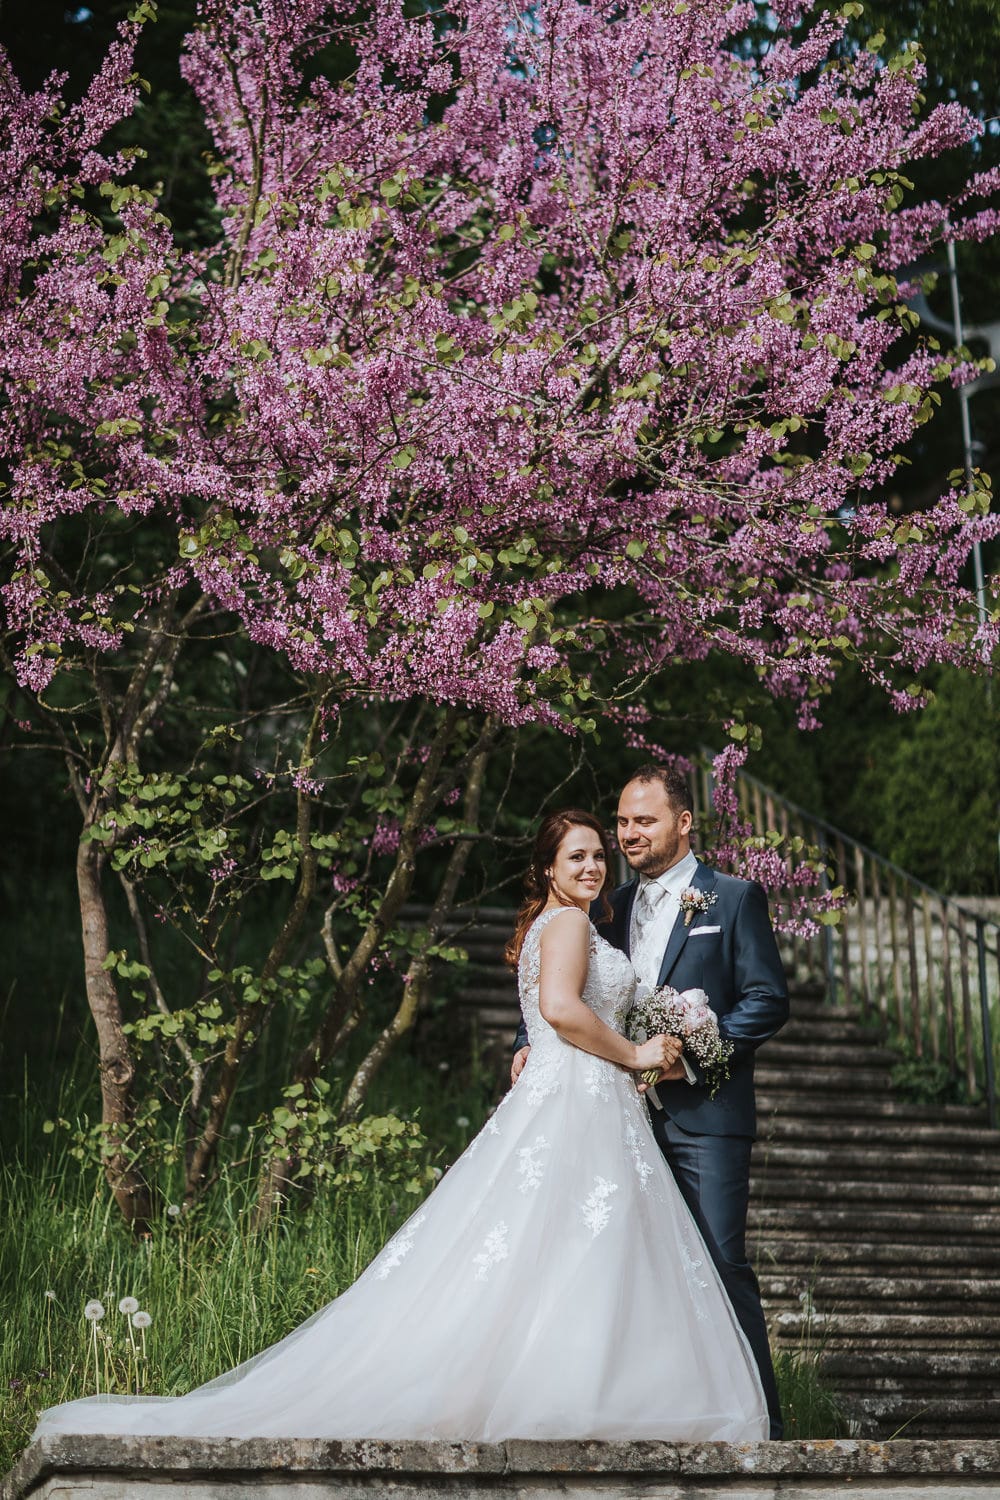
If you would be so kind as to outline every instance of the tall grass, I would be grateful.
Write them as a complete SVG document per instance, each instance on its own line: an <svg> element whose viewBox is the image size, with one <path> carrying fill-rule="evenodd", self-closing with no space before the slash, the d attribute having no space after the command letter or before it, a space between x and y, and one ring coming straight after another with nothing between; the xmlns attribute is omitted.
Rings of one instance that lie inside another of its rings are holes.
<svg viewBox="0 0 1000 1500"><path fill-rule="evenodd" d="M214 1376L268 1345L345 1288L376 1252L404 1211L372 1184L363 1201L354 1193L323 1198L256 1235L250 1229L253 1183L235 1178L192 1217L162 1218L146 1240L133 1241L95 1174L63 1158L45 1169L8 1166L3 1173L4 1212L0 1234L3 1311L0 1381L5 1392L0 1451L0 1468L5 1468L26 1440L41 1407L96 1391L91 1325L82 1316L86 1301L98 1298L107 1311L100 1326L99 1378L103 1389L127 1390L130 1384L128 1318L117 1310L122 1297L133 1296L152 1318L139 1371L143 1390L174 1395Z"/></svg>
<svg viewBox="0 0 1000 1500"><path fill-rule="evenodd" d="M73 1132L44 1133L45 1118L61 1116L75 1124L98 1114L88 1071L65 1075L55 1098L24 1082L23 1094L5 1093L4 1161L0 1173L0 1472L6 1470L29 1436L41 1408L101 1390L145 1392L174 1395L212 1378L274 1342L348 1286L420 1200L380 1176L377 1159L362 1187L324 1192L275 1218L264 1233L253 1230L258 1171L244 1130L228 1139L220 1182L191 1214L163 1213L147 1237L137 1241L123 1224L98 1166L73 1158ZM458 1155L484 1120L496 1090L493 1072L474 1054L470 1060L415 1066L411 1055L393 1059L372 1095L371 1109L417 1118L425 1133L424 1164L444 1167ZM153 1320L142 1342L118 1307L125 1297L134 1297ZM165 1204L179 1197L180 1181L165 1168L157 1186ZM83 1315L90 1300L100 1300L106 1312L96 1329Z"/></svg>
<svg viewBox="0 0 1000 1500"><path fill-rule="evenodd" d="M133 1241L96 1176L63 1159L44 1170L9 1167L3 1172L4 1213L0 1230L3 1318L0 1378L5 1394L0 1450L0 1469L6 1468L28 1437L41 1407L101 1389L128 1390L135 1370L129 1359L128 1317L117 1310L122 1297L134 1297L153 1319L145 1340L146 1358L137 1364L142 1390L173 1395L213 1377L276 1340L350 1284L410 1207L390 1200L375 1181L365 1193L326 1196L256 1234L251 1231L252 1182L236 1179L192 1217L162 1218L146 1240ZM91 1327L82 1314L89 1299L99 1299L107 1311L98 1329L101 1340L96 1376Z"/></svg>

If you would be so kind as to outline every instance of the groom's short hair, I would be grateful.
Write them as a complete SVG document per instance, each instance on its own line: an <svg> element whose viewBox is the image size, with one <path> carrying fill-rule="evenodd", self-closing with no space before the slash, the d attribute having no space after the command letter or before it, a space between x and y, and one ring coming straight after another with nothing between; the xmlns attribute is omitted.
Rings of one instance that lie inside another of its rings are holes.
<svg viewBox="0 0 1000 1500"><path fill-rule="evenodd" d="M674 767L661 765L651 762L640 767L629 778L629 782L658 783L663 787L673 812L677 815L684 811L694 812L692 793L687 777Z"/></svg>

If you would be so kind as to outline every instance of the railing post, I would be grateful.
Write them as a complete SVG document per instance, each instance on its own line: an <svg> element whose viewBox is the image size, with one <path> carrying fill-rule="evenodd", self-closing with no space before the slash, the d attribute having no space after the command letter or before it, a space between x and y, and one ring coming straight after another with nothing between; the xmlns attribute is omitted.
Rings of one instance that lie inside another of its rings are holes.
<svg viewBox="0 0 1000 1500"><path fill-rule="evenodd" d="M957 1072L958 1066L957 1033L955 1016L954 993L951 957L950 915L947 901L943 897L941 901L942 965L943 994L945 1021L945 1033L949 1068L953 1073Z"/></svg>
<svg viewBox="0 0 1000 1500"><path fill-rule="evenodd" d="M850 912L846 906L841 909L841 920L839 924L841 963L841 984L845 1001L848 1005L852 1003L854 987L852 981L850 954ZM835 846L835 867L837 883L843 886L846 892L848 885L847 865L845 848L842 838L838 837Z"/></svg>
<svg viewBox="0 0 1000 1500"><path fill-rule="evenodd" d="M910 1001L911 1007L911 1031L915 1052L918 1058L923 1056L923 1031L921 1015L921 1002L917 961L915 922L915 913L912 887L908 887L905 894Z"/></svg>
<svg viewBox="0 0 1000 1500"><path fill-rule="evenodd" d="M870 913L867 908L867 892L864 865L864 857L860 848L856 844L854 851L855 882L857 899L859 950L859 965L863 1006L866 1017L870 1014L872 1007L868 946L869 940L869 923Z"/></svg>
<svg viewBox="0 0 1000 1500"><path fill-rule="evenodd" d="M824 923L823 929L824 963L826 976L828 1004L837 1004L838 992L834 939L832 927ZM817 830L816 841L818 845L823 868L821 880L821 890L825 894L830 887L828 868L829 862L829 851L825 836Z"/></svg>
<svg viewBox="0 0 1000 1500"><path fill-rule="evenodd" d="M981 917L976 919L976 934L980 1003L984 1056L984 1074L989 1124L992 1129L997 1127L997 1107L992 1038L992 1026L987 979L985 923Z"/></svg>
<svg viewBox="0 0 1000 1500"><path fill-rule="evenodd" d="M939 1027L940 999L936 990L934 971L934 959L932 919L929 892L924 891L922 897L922 910L924 945L926 1011L933 1059L938 1062L940 1055L940 1042Z"/></svg>
<svg viewBox="0 0 1000 1500"><path fill-rule="evenodd" d="M958 917L959 951L960 955L960 973L966 1081L970 1101L974 1097L978 1086L978 1081L975 1064L968 948L968 933L965 912L959 908Z"/></svg>

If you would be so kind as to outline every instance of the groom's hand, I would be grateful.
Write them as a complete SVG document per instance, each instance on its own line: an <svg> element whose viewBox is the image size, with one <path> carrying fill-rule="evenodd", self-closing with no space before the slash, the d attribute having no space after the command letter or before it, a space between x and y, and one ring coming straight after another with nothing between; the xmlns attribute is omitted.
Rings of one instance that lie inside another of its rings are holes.
<svg viewBox="0 0 1000 1500"><path fill-rule="evenodd" d="M511 1073L511 1082L512 1086L516 1083L526 1063L530 1050L530 1046L524 1046L515 1053L512 1060Z"/></svg>
<svg viewBox="0 0 1000 1500"><path fill-rule="evenodd" d="M669 1068L662 1070L656 1082L674 1081L684 1079L686 1075L683 1063L678 1056ZM641 1094L647 1092L650 1086L640 1079L636 1081L638 1090Z"/></svg>
<svg viewBox="0 0 1000 1500"><path fill-rule="evenodd" d="M663 1072L659 1081L673 1081L683 1079L686 1077L684 1066L679 1057L671 1066L671 1067Z"/></svg>

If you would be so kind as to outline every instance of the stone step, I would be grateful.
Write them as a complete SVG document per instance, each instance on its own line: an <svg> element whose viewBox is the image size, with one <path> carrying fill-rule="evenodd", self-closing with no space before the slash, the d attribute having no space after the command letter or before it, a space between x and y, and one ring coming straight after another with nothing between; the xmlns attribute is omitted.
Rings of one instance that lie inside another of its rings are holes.
<svg viewBox="0 0 1000 1500"><path fill-rule="evenodd" d="M834 1177L849 1176L869 1178L875 1174L879 1180L930 1182L990 1185L1000 1186L1000 1156L996 1151L964 1152L955 1148L939 1150L927 1145L903 1146L897 1143L889 1153L882 1141L872 1142L869 1132L869 1143L833 1146L793 1143L772 1139L759 1144L754 1157L754 1174L766 1180L779 1176L785 1180L807 1174L814 1177L824 1173Z"/></svg>
<svg viewBox="0 0 1000 1500"><path fill-rule="evenodd" d="M3 1500L56 1500L160 1500L170 1486L179 1500L250 1500L345 1500L349 1497L477 1497L481 1500L542 1500L561 1495L600 1500L647 1497L651 1500L826 1500L854 1496L859 1500L996 1500L1000 1478L1000 1445L982 1434L969 1440L868 1442L852 1437L840 1440L695 1444L656 1442L509 1440L494 1443L433 1441L151 1438L54 1435L34 1440L2 1485Z"/></svg>
<svg viewBox="0 0 1000 1500"><path fill-rule="evenodd" d="M941 1439L992 1439L1000 1429L1000 1400L953 1397L854 1396L843 1399L842 1406L853 1431L882 1441L930 1439L935 1443ZM965 1479L962 1490L963 1500L972 1500L980 1494L989 1495ZM920 1488L909 1491L915 1500L924 1492Z"/></svg>
<svg viewBox="0 0 1000 1500"><path fill-rule="evenodd" d="M473 990L460 990L456 996L458 1003L465 1007L476 1008L485 1005L501 1003L516 1011L520 1010L515 984L504 984L499 975L495 980L488 985L482 985Z"/></svg>
<svg viewBox="0 0 1000 1500"><path fill-rule="evenodd" d="M477 1021L481 1033L490 1032L498 1041L503 1040L512 1048L519 1020L519 1013L516 1008L494 1005L489 1007L477 1007Z"/></svg>
<svg viewBox="0 0 1000 1500"><path fill-rule="evenodd" d="M815 1238L817 1253L821 1253L826 1237L842 1238L857 1234L869 1240L884 1240L897 1244L901 1238L913 1239L914 1243L949 1246L967 1236L993 1248L1000 1257L1000 1218L994 1213L963 1212L952 1210L935 1213L928 1209L914 1211L893 1207L843 1207L836 1203L819 1202L807 1205L787 1202L764 1203L752 1198L749 1217L750 1239L770 1237L773 1231L800 1239L804 1233Z"/></svg>
<svg viewBox="0 0 1000 1500"><path fill-rule="evenodd" d="M827 1313L852 1313L881 1309L889 1312L940 1313L944 1316L957 1316L967 1312L981 1312L990 1316L1000 1316L1000 1279L986 1275L979 1277L942 1277L938 1276L838 1274L803 1268L800 1272L758 1272L762 1294L767 1309L803 1310L803 1303Z"/></svg>
<svg viewBox="0 0 1000 1500"><path fill-rule="evenodd" d="M757 1062L755 1073L757 1088L765 1098L771 1093L780 1094L787 1113L789 1103L798 1095L814 1096L818 1093L834 1095L839 1107L858 1109L860 1103L866 1106L868 1098L888 1095L891 1091L889 1068L884 1066L866 1066L862 1061L851 1067L812 1064L798 1068L784 1067L771 1063L765 1053L762 1060Z"/></svg>
<svg viewBox="0 0 1000 1500"><path fill-rule="evenodd" d="M950 1398L994 1398L997 1394L997 1360L995 1352L877 1351L843 1351L838 1349L822 1353L818 1361L819 1368L838 1390L862 1395L910 1392L925 1398L945 1395Z"/></svg>
<svg viewBox="0 0 1000 1500"><path fill-rule="evenodd" d="M769 1322L771 1336L781 1343L804 1344L830 1352L842 1349L864 1350L888 1344L905 1352L916 1350L968 1353L983 1349L995 1352L1000 1334L1000 1317L965 1315L954 1316L864 1312L854 1313L813 1311L778 1311Z"/></svg>
<svg viewBox="0 0 1000 1500"><path fill-rule="evenodd" d="M785 1037L784 1033L780 1033L759 1052L758 1070L762 1072L764 1068L807 1070L811 1080L814 1070L839 1071L841 1085L851 1086L851 1081L859 1069L869 1070L874 1068L890 1070L900 1061L898 1054L874 1041L861 1044L843 1044L838 1041L825 1040L818 1042Z"/></svg>
<svg viewBox="0 0 1000 1500"><path fill-rule="evenodd" d="M860 1023L812 1018L792 1018L777 1035L764 1044L768 1052L760 1054L762 1058L780 1043L794 1042L798 1044L813 1043L824 1044L828 1042L862 1048L872 1045L881 1046L888 1045L881 1030L876 1031L863 1027Z"/></svg>
<svg viewBox="0 0 1000 1500"><path fill-rule="evenodd" d="M810 1114L800 1113L796 1115L769 1114L762 1122L754 1161L766 1154L773 1143L817 1144L849 1143L874 1149L887 1148L887 1156L895 1155L901 1148L945 1150L953 1150L959 1153L978 1152L987 1159L992 1157L1000 1161L1000 1142L997 1131L969 1125L888 1118L880 1119L876 1130L866 1118L831 1117L828 1113Z"/></svg>
<svg viewBox="0 0 1000 1500"><path fill-rule="evenodd" d="M867 1092L866 1088L844 1089L839 1093L820 1093L809 1088L795 1089L786 1077L762 1081L763 1068L757 1067L757 1113L764 1123L772 1113L784 1116L846 1118L855 1121L866 1118L873 1121L887 1119L934 1123L962 1123L977 1127L987 1126L986 1106L958 1104L921 1104L895 1097L887 1091Z"/></svg>
<svg viewBox="0 0 1000 1500"><path fill-rule="evenodd" d="M823 988L816 985L789 983L790 1017L795 1018L812 1018L817 1017L830 1020L856 1022L860 1019L858 1010L851 1006L827 1003Z"/></svg>
<svg viewBox="0 0 1000 1500"><path fill-rule="evenodd" d="M908 1238L874 1240L864 1236L850 1237L827 1235L820 1240L813 1235L809 1226L803 1232L781 1222L769 1230L759 1231L750 1241L751 1257L762 1270L784 1271L788 1268L813 1268L817 1273L835 1270L840 1274L884 1274L884 1268L900 1267L912 1275L930 1274L942 1278L975 1278L980 1274L996 1275L1000 1262L990 1241L942 1241L916 1245Z"/></svg>
<svg viewBox="0 0 1000 1500"><path fill-rule="evenodd" d="M849 1205L855 1209L864 1204L909 1204L916 1210L918 1205L926 1209L929 1221L936 1216L950 1239L951 1205L957 1205L970 1212L988 1213L993 1208L995 1233L1000 1234L1000 1187L960 1182L930 1182L900 1178L889 1168L886 1176L878 1180L857 1177L845 1178L823 1178L804 1173L787 1178L775 1173L753 1174L751 1192L756 1201Z"/></svg>

